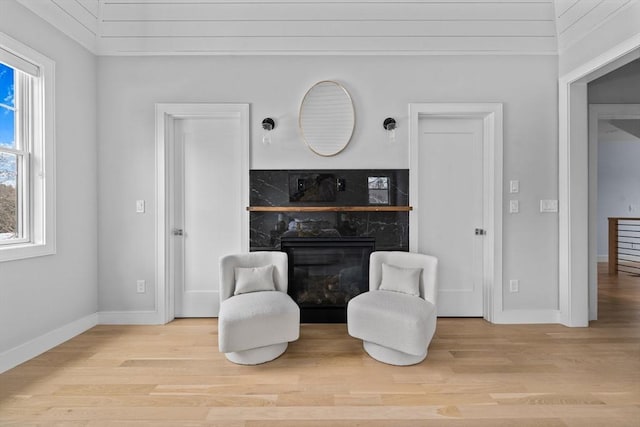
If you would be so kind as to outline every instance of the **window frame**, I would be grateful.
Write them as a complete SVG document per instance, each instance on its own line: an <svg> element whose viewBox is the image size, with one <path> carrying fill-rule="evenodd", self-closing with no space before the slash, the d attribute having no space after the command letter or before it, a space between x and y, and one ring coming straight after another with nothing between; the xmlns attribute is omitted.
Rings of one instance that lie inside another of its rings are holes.
<svg viewBox="0 0 640 427"><path fill-rule="evenodd" d="M27 99L30 105L24 105L32 116L26 123L16 118L17 125L16 132L22 134L26 147L16 146L16 151L27 151L22 174L23 185L27 186L24 193L25 199L21 200L23 217L22 226L26 228L21 239L13 239L8 243L0 244L0 262L56 254L55 177L54 83L55 63L51 59L1 32L0 34L0 53L15 57L18 62L22 61L33 69L37 69L37 76L29 78L19 73L14 74L18 78L30 84L17 84L17 89L24 91L19 97L16 92L16 99ZM12 64L6 64L12 68L23 71ZM16 110L21 106L16 105Z"/></svg>

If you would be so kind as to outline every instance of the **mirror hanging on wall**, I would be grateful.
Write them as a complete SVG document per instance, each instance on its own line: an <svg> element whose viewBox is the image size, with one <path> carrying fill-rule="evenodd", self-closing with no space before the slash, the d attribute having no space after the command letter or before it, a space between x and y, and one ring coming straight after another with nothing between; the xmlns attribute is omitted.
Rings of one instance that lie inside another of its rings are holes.
<svg viewBox="0 0 640 427"><path fill-rule="evenodd" d="M351 140L355 124L355 113L352 100L346 89L338 83L333 81L320 81L311 87L302 100L299 115L299 127L303 139L309 148L315 153L322 156L333 156L343 151Z"/></svg>

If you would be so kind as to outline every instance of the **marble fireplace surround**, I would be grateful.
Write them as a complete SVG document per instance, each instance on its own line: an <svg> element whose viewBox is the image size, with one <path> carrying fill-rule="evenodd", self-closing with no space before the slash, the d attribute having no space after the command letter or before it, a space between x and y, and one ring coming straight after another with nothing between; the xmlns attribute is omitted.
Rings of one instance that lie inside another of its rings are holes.
<svg viewBox="0 0 640 427"><path fill-rule="evenodd" d="M250 216L250 251L280 250L281 238L300 237L310 238L315 237L374 237L376 250L409 251L409 169L359 169L355 170L333 169L316 170L298 169L294 170L250 170L250 204L248 208Z"/></svg>
<svg viewBox="0 0 640 427"><path fill-rule="evenodd" d="M351 298L368 289L369 255L374 250L409 251L409 169L367 169L363 170L250 170L250 251L283 250L289 255L288 292L300 308L301 322L306 323L346 323L346 305Z"/></svg>

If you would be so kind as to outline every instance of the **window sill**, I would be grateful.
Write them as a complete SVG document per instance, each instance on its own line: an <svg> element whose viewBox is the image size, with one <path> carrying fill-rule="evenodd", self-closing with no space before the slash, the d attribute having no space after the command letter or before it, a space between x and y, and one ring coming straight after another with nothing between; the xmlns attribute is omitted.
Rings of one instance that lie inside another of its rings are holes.
<svg viewBox="0 0 640 427"><path fill-rule="evenodd" d="M0 262L13 261L30 258L56 254L56 249L54 244L43 244L25 243L23 244L19 244L0 246Z"/></svg>

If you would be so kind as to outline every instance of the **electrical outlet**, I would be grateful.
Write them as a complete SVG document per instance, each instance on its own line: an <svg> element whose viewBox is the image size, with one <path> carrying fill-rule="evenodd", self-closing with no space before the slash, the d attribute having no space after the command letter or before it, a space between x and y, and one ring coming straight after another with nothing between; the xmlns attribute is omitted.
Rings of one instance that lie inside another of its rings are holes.
<svg viewBox="0 0 640 427"><path fill-rule="evenodd" d="M550 213L558 212L558 200L540 200L540 212L552 212Z"/></svg>
<svg viewBox="0 0 640 427"><path fill-rule="evenodd" d="M144 280L137 280L137 293L145 293L146 291L146 281Z"/></svg>
<svg viewBox="0 0 640 427"><path fill-rule="evenodd" d="M511 279L509 282L510 292L514 293L519 292L519 280L515 279Z"/></svg>
<svg viewBox="0 0 640 427"><path fill-rule="evenodd" d="M510 200L509 203L509 212L512 213L518 213L519 211L519 201L517 200Z"/></svg>

